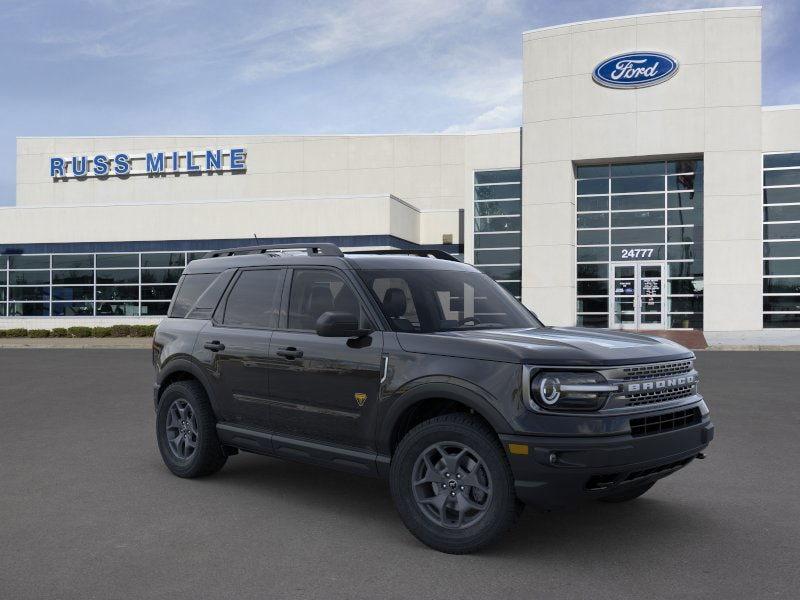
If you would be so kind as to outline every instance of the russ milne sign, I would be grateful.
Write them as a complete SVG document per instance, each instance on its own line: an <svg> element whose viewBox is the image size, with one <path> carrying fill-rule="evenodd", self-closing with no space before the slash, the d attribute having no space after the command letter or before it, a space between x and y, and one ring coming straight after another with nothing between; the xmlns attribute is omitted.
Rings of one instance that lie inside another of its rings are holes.
<svg viewBox="0 0 800 600"><path fill-rule="evenodd" d="M246 170L246 148L232 148L228 150L218 149L209 149L197 152L193 151L151 152L139 155L130 155L126 153L117 153L112 155L100 154L90 156L50 157L50 177L57 179L74 179L116 177L123 177L133 175L153 175L234 172L242 172Z"/></svg>
<svg viewBox="0 0 800 600"><path fill-rule="evenodd" d="M675 75L678 69L678 62L673 58L665 54L652 52L632 52L611 57L598 65L594 70L592 76L595 82L603 86L613 88L639 88L655 85L663 82Z"/></svg>

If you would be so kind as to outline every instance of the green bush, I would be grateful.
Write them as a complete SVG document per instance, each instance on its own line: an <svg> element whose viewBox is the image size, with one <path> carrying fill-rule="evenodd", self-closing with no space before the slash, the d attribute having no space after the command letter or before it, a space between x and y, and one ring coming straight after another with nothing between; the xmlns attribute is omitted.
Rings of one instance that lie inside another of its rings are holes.
<svg viewBox="0 0 800 600"><path fill-rule="evenodd" d="M14 338L28 337L28 330L24 328L13 328L5 330L5 337Z"/></svg>
<svg viewBox="0 0 800 600"><path fill-rule="evenodd" d="M111 327L93 327L91 333L92 337L99 338L105 338L111 336Z"/></svg>
<svg viewBox="0 0 800 600"><path fill-rule="evenodd" d="M117 325L113 325L109 328L111 337L129 337L131 334L131 325L118 324Z"/></svg>
<svg viewBox="0 0 800 600"><path fill-rule="evenodd" d="M132 325L130 331L131 337L151 337L154 333L156 326L154 325Z"/></svg>
<svg viewBox="0 0 800 600"><path fill-rule="evenodd" d="M69 333L67 329L65 328L53 328L50 333L50 337L55 337L62 338L69 337Z"/></svg>
<svg viewBox="0 0 800 600"><path fill-rule="evenodd" d="M86 338L92 336L92 328L83 326L75 326L73 327L69 327L67 331L70 337L79 338Z"/></svg>
<svg viewBox="0 0 800 600"><path fill-rule="evenodd" d="M28 331L28 338L45 338L50 337L50 330L44 329L32 329Z"/></svg>
<svg viewBox="0 0 800 600"><path fill-rule="evenodd" d="M6 331L4 330L0 330L0 338L2 338L6 337Z"/></svg>

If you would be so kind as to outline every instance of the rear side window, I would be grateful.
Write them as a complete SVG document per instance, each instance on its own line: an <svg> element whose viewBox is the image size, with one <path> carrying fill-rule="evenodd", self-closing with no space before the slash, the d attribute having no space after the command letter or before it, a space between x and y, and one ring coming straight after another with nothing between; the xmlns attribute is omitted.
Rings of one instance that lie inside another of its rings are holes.
<svg viewBox="0 0 800 600"><path fill-rule="evenodd" d="M264 328L275 328L277 321L280 294L284 273L283 269L267 269L263 270L250 270L242 271L235 283L227 299L223 319L223 324L231 327Z"/></svg>
<svg viewBox="0 0 800 600"><path fill-rule="evenodd" d="M218 276L218 272L209 274L192 274L184 275L175 295L170 313L170 316L176 318L184 318L200 296Z"/></svg>

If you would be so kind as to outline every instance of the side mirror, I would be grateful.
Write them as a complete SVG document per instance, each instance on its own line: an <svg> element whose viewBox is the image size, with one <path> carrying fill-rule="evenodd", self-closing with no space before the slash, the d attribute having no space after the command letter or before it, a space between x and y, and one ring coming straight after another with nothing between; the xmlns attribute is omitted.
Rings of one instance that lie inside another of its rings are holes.
<svg viewBox="0 0 800 600"><path fill-rule="evenodd" d="M363 329L359 327L359 320L357 316L353 314L342 312L334 312L330 311L322 314L318 319L316 323L316 334L322 337L341 337L354 338L363 337L372 332L368 329Z"/></svg>

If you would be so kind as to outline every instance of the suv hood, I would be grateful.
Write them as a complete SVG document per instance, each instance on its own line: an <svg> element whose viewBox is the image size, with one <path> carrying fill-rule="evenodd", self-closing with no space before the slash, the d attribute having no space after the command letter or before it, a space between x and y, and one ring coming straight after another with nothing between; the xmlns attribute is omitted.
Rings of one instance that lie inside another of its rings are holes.
<svg viewBox="0 0 800 600"><path fill-rule="evenodd" d="M403 349L409 352L508 362L529 363L543 365L583 366L605 366L674 360L693 356L690 351L677 343L659 337L616 331L573 327L569 328L544 327L529 329L471 330L425 334L397 333L398 340Z"/></svg>

